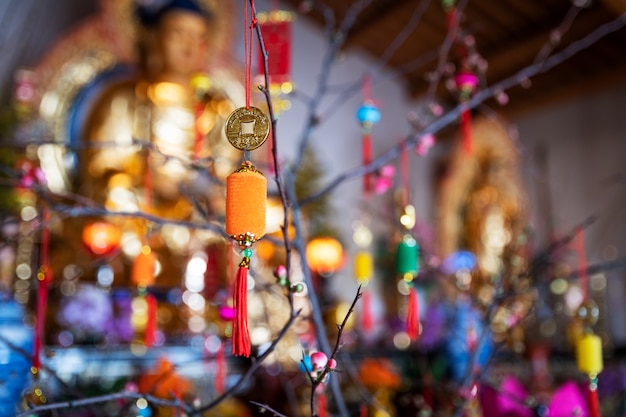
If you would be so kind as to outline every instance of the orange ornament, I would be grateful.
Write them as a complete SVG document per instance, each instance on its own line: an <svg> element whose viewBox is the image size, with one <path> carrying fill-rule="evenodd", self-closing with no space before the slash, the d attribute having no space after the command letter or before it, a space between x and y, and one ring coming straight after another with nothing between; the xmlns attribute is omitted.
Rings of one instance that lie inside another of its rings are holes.
<svg viewBox="0 0 626 417"><path fill-rule="evenodd" d="M132 281L136 286L147 287L153 285L155 280L156 261L157 261L156 256L149 246L144 245L141 250L140 254L134 260L132 268Z"/></svg>
<svg viewBox="0 0 626 417"><path fill-rule="evenodd" d="M248 241L252 243L260 239L266 231L267 181L261 172L257 170L251 162L245 160L239 169L227 177L226 190L226 233L237 242Z"/></svg>
<svg viewBox="0 0 626 417"><path fill-rule="evenodd" d="M121 236L121 231L116 225L101 221L96 221L85 226L82 233L82 238L83 242L92 253L100 256L108 254L119 247Z"/></svg>

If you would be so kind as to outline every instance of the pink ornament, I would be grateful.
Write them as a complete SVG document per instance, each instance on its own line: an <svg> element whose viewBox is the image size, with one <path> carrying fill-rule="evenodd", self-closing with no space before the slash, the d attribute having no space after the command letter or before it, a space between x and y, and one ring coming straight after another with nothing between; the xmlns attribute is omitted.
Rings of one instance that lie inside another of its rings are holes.
<svg viewBox="0 0 626 417"><path fill-rule="evenodd" d="M423 156L427 154L430 149L434 146L435 141L435 137L431 134L426 134L421 137L418 143L415 148L415 151L417 155Z"/></svg>
<svg viewBox="0 0 626 417"><path fill-rule="evenodd" d="M477 87L478 83L478 77L474 74L467 72L460 72L455 77L455 82L457 87L461 90L473 91Z"/></svg>
<svg viewBox="0 0 626 417"><path fill-rule="evenodd" d="M318 371L323 370L328 362L328 359L326 355L322 352L315 352L310 355L312 368L314 371Z"/></svg>
<svg viewBox="0 0 626 417"><path fill-rule="evenodd" d="M225 321L231 321L235 318L236 314L236 313L235 309L231 306L220 306L218 309L218 313L221 319Z"/></svg>

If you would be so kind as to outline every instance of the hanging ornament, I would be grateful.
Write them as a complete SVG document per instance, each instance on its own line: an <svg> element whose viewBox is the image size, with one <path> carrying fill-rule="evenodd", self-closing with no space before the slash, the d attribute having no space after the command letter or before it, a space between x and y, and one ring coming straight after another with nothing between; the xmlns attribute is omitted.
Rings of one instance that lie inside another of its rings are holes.
<svg viewBox="0 0 626 417"><path fill-rule="evenodd" d="M417 275L419 271L419 247L416 241L409 232L415 227L416 221L416 212L414 206L409 204L410 198L410 183L408 151L407 147L403 144L401 148L400 160L401 170L402 193L401 197L402 203L402 213L400 217L400 223L406 231L401 241L398 245L396 255L396 271L402 278L409 291L407 300L406 325L407 333L411 341L417 340L419 333L419 301L417 291L415 287L414 279Z"/></svg>
<svg viewBox="0 0 626 417"><path fill-rule="evenodd" d="M459 101L462 107L461 112L461 125L463 145L466 155L470 155L472 151L471 112L468 104L466 103L470 100L478 85L478 77L473 73L469 71L461 71L455 77L455 83L459 93Z"/></svg>
<svg viewBox="0 0 626 417"><path fill-rule="evenodd" d="M254 0L249 7L248 1L244 0L244 42L245 64L245 107L238 108L229 115L225 127L226 136L231 145L243 152L244 160L240 168L226 178L226 233L238 244L243 256L236 274L234 289L233 304L235 311L235 319L233 323L233 332L232 353L236 356L250 357L251 348L247 314L248 271L252 254L251 246L265 234L266 228L267 184L265 177L249 160L249 152L261 146L267 139L270 129L270 122L267 116L259 109L250 105L251 62L252 56L252 32L257 23L254 13Z"/></svg>
<svg viewBox="0 0 626 417"><path fill-rule="evenodd" d="M134 260L131 271L131 280L137 287L138 292L132 302L132 310L131 321L137 342L139 342L146 347L153 346L155 339L157 327L157 302L155 297L146 290L154 284L156 273L157 259L153 250L147 245L143 245L140 252Z"/></svg>
<svg viewBox="0 0 626 417"><path fill-rule="evenodd" d="M418 273L419 264L418 260L419 254L419 248L416 240L411 235L406 233L397 247L396 256L396 272L401 276L409 291L407 303L407 308L406 329L410 339L413 341L417 339L419 335L419 308L417 291L414 284L414 279Z"/></svg>
<svg viewBox="0 0 626 417"><path fill-rule="evenodd" d="M589 395L590 417L600 417L600 411L598 393L598 375L603 369L602 339L593 333L592 327L596 322L599 316L599 311L593 300L589 299L588 284L588 277L585 246L584 241L584 229L581 228L577 234L575 240L579 266L580 276L580 284L583 294L583 301L577 311L577 319L583 324L583 333L576 342L576 357L578 369L583 373L587 375L589 379L588 391Z"/></svg>
<svg viewBox="0 0 626 417"><path fill-rule="evenodd" d="M372 160L372 151L371 130L373 126L379 122L381 118L381 114L371 97L371 82L369 74L365 74L363 78L363 96L364 102L358 109L356 113L356 117L361 126L362 140L362 161L363 165L368 165ZM372 173L366 173L363 178L363 192L365 197L369 196L373 188Z"/></svg>

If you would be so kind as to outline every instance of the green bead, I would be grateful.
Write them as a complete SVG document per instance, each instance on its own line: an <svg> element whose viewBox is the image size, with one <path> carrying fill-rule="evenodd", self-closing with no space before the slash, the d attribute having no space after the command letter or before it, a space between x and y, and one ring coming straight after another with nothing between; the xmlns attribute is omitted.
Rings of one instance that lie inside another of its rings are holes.
<svg viewBox="0 0 626 417"><path fill-rule="evenodd" d="M248 248L244 250L243 249L243 253L244 257L249 258L251 257L253 253L252 249Z"/></svg>

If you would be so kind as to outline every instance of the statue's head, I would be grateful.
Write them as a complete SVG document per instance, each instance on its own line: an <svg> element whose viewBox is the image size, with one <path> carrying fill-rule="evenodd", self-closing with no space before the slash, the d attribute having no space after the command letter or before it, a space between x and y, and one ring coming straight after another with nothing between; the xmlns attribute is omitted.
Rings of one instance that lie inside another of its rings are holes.
<svg viewBox="0 0 626 417"><path fill-rule="evenodd" d="M164 1L154 1L138 7L137 14L145 33L140 43L141 55L144 67L149 78L156 80L162 80L180 82L187 82L193 74L202 69L207 57L210 27L212 15L206 6L196 0L168 0Z"/></svg>

